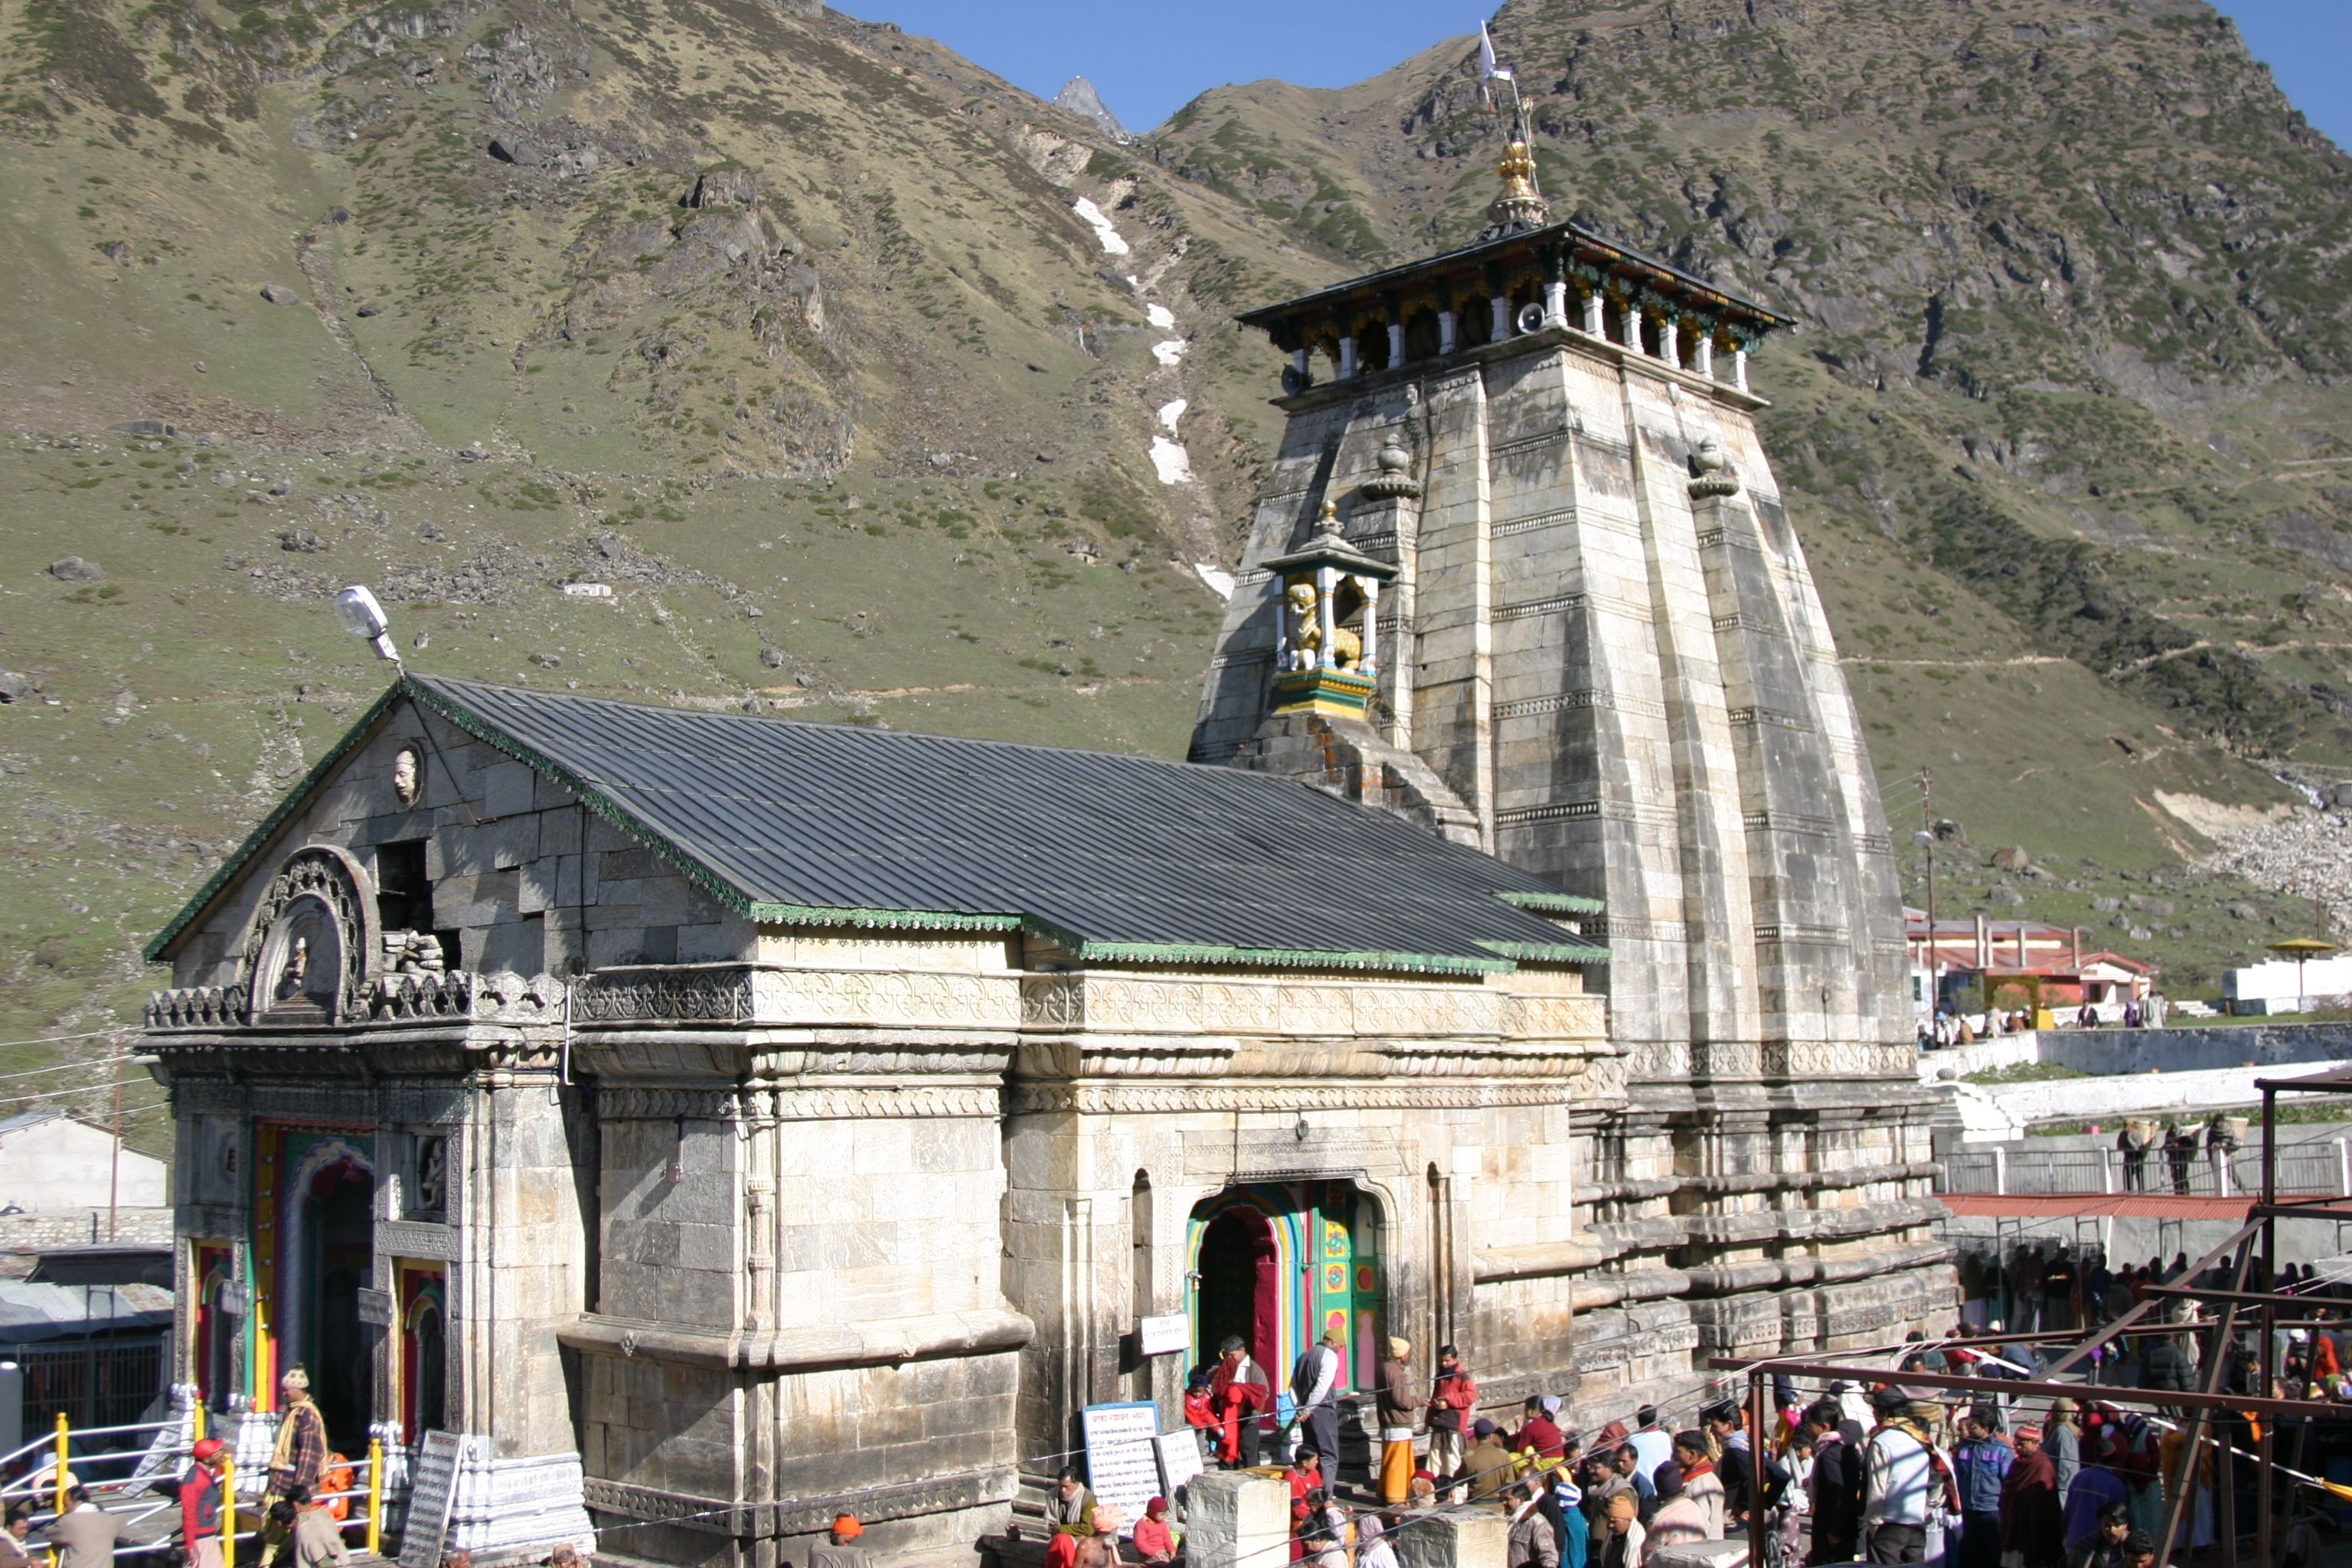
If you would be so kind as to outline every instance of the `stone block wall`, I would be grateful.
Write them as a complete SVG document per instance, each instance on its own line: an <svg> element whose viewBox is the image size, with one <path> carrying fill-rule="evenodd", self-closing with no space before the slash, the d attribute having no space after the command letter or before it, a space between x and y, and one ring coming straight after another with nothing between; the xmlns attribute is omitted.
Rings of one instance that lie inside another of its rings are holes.
<svg viewBox="0 0 2352 1568"><path fill-rule="evenodd" d="M750 925L709 899L653 850L584 807L569 792L440 719L403 703L344 759L330 782L281 826L257 862L266 868L309 844L336 847L372 875L380 845L426 840L435 928L459 932L459 951L444 954L447 967L484 973L564 973L576 957L586 966L748 958L757 935ZM266 871L247 879L203 921L174 958L175 985L223 985L241 981L239 960L255 909L269 881ZM404 807L394 788L394 762L406 750L421 758L422 795Z"/></svg>
<svg viewBox="0 0 2352 1568"><path fill-rule="evenodd" d="M1465 821L1494 853L1602 900L1612 1037L1624 1053L1625 1109L1596 1125L1586 1219L1601 1256L1590 1279L1588 1392L1610 1400L1639 1369L1687 1374L1688 1355L1755 1346L1754 1323L1778 1319L1792 1350L1915 1310L1941 1289L1931 1236L1925 1131L1933 1108L1914 1088L1892 848L1833 640L1753 420L1759 400L1575 331L1553 330L1288 397L1289 422L1252 528L1192 739L1194 759L1292 773L1446 832ZM1297 547L1328 496L1359 547L1398 565L1371 731L1428 764L1439 787L1418 796L1362 783L1364 749L1266 714L1278 585L1262 563ZM1409 450L1418 497L1368 499L1381 447ZM1822 1283L1817 1276L1866 1254L1878 1265L1871 1283ZM1779 1293L1816 1290L1832 1304L1772 1305Z"/></svg>

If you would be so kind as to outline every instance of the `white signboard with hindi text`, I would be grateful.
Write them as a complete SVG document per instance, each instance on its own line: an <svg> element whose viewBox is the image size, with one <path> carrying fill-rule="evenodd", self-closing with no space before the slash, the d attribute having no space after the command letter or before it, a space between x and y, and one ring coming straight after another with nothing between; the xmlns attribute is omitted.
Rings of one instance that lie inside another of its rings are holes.
<svg viewBox="0 0 2352 1568"><path fill-rule="evenodd" d="M1188 1426L1160 1435L1155 1441L1161 1479L1161 1495L1175 1502L1181 1489L1204 1470L1204 1465L1199 1434Z"/></svg>
<svg viewBox="0 0 2352 1568"><path fill-rule="evenodd" d="M1178 1313L1142 1317L1137 1321L1138 1353L1144 1357L1187 1352L1191 1345L1190 1320L1186 1313Z"/></svg>
<svg viewBox="0 0 2352 1568"><path fill-rule="evenodd" d="M467 1438L458 1435L433 1429L423 1436L413 1468L410 1494L398 1561L402 1568L440 1568L455 1497L457 1475L466 1451Z"/></svg>
<svg viewBox="0 0 2352 1568"><path fill-rule="evenodd" d="M1129 1535L1151 1498L1161 1494L1158 1457L1159 1411L1151 1401L1087 1405L1082 1410L1082 1428L1090 1489L1098 1502L1118 1509L1121 1518L1120 1534Z"/></svg>

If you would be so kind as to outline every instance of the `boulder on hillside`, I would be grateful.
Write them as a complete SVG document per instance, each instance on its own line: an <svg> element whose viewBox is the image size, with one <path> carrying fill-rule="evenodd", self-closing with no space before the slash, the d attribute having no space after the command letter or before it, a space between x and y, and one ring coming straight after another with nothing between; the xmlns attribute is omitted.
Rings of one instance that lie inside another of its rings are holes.
<svg viewBox="0 0 2352 1568"><path fill-rule="evenodd" d="M69 555L55 562L47 569L49 574L59 581L76 583L92 583L103 580L104 574L98 564L77 555Z"/></svg>
<svg viewBox="0 0 2352 1568"><path fill-rule="evenodd" d="M125 265L131 261L132 253L127 243L119 240L106 243L100 247L100 253L109 260L118 265Z"/></svg>
<svg viewBox="0 0 2352 1568"><path fill-rule="evenodd" d="M2022 873L2031 868L2032 861L2028 852L2021 847L2011 846L1997 848L1992 855L1992 864L2000 870L2011 873Z"/></svg>
<svg viewBox="0 0 2352 1568"><path fill-rule="evenodd" d="M548 155L542 148L527 139L509 135L490 140L486 149L489 156L499 161L523 167L541 167L548 162Z"/></svg>
<svg viewBox="0 0 2352 1568"><path fill-rule="evenodd" d="M688 208L756 205L758 197L758 178L753 171L730 163L702 172L693 188L680 204Z"/></svg>
<svg viewBox="0 0 2352 1568"><path fill-rule="evenodd" d="M1988 898L1990 901L2007 907L2021 907L2025 901L2023 895L2017 889L2006 883L1997 883L1989 889Z"/></svg>
<svg viewBox="0 0 2352 1568"><path fill-rule="evenodd" d="M293 290L283 286L273 284L262 286L259 291L261 298L273 305L289 306L299 303L299 295Z"/></svg>
<svg viewBox="0 0 2352 1568"><path fill-rule="evenodd" d="M22 672L0 669L0 704L14 703L29 700L37 691L37 685L34 678Z"/></svg>

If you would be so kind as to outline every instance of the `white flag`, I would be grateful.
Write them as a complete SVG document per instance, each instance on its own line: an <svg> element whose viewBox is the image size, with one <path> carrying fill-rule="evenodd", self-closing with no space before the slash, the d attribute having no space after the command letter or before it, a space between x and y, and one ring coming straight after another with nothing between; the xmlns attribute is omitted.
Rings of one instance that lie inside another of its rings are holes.
<svg viewBox="0 0 2352 1568"><path fill-rule="evenodd" d="M1491 37L1487 31L1486 24L1481 23L1480 67L1483 79L1510 80L1514 79L1511 68L1498 66Z"/></svg>

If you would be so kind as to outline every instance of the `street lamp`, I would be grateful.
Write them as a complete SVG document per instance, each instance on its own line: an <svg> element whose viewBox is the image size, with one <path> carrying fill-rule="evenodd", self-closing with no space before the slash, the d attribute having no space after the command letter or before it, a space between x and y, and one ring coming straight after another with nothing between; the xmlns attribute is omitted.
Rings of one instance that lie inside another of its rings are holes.
<svg viewBox="0 0 2352 1568"><path fill-rule="evenodd" d="M379 658L399 665L401 660L389 633L388 620L376 598L366 586L355 584L342 589L335 597L335 607L347 631L370 642Z"/></svg>

